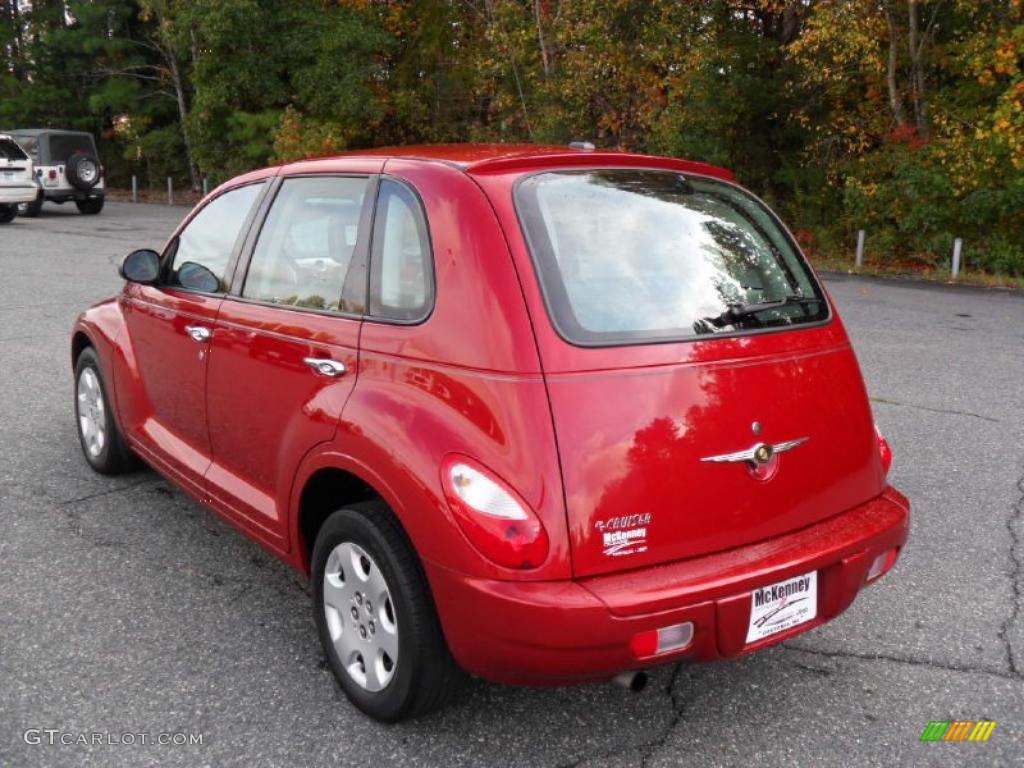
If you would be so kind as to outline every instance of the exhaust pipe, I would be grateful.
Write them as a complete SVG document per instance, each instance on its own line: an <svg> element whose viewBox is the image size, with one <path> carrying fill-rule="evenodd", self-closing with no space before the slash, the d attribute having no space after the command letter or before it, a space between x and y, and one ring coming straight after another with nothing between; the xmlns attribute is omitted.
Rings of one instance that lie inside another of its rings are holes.
<svg viewBox="0 0 1024 768"><path fill-rule="evenodd" d="M613 678L613 682L637 694L645 688L648 680L647 673L642 671L625 671L620 673Z"/></svg>

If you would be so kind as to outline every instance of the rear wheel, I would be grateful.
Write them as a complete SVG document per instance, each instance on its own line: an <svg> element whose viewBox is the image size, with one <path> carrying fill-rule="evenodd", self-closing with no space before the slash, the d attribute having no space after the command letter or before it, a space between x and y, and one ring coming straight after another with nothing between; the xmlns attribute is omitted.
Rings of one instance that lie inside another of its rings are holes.
<svg viewBox="0 0 1024 768"><path fill-rule="evenodd" d="M83 200L77 200L76 205L80 213L88 215L92 215L99 214L102 210L104 206L104 198L101 197L97 198L90 198Z"/></svg>
<svg viewBox="0 0 1024 768"><path fill-rule="evenodd" d="M361 710L375 719L391 722L421 715L448 704L459 690L463 678L446 645L421 564L390 509L382 501L370 501L334 512L322 525L314 547L312 569L315 620L327 659L345 695Z"/></svg>
<svg viewBox="0 0 1024 768"><path fill-rule="evenodd" d="M44 196L41 190L34 201L27 203L20 204L18 207L18 211L19 215L31 218L39 217L44 201Z"/></svg>
<svg viewBox="0 0 1024 768"><path fill-rule="evenodd" d="M124 441L115 420L94 349L88 346L78 357L75 368L75 413L80 443L87 462L97 472L110 475L123 473L137 467L137 461Z"/></svg>
<svg viewBox="0 0 1024 768"><path fill-rule="evenodd" d="M12 205L0 205L0 224L5 224L10 222L16 217L16 208Z"/></svg>

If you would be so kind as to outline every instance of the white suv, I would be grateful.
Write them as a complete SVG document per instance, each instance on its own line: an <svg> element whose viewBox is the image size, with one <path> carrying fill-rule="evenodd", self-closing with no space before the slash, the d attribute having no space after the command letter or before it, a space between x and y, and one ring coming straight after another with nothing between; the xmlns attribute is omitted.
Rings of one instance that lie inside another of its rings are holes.
<svg viewBox="0 0 1024 768"><path fill-rule="evenodd" d="M50 129L14 129L7 131L24 149L35 162L35 174L38 185L37 196L31 201L19 207L22 215L33 217L39 214L44 201L59 203L74 201L79 211L84 214L97 214L103 209L105 190L103 170L92 134L85 132Z"/></svg>
<svg viewBox="0 0 1024 768"><path fill-rule="evenodd" d="M33 171L33 163L26 153L10 135L0 134L0 224L8 223L14 218L18 204L35 201L39 190Z"/></svg>

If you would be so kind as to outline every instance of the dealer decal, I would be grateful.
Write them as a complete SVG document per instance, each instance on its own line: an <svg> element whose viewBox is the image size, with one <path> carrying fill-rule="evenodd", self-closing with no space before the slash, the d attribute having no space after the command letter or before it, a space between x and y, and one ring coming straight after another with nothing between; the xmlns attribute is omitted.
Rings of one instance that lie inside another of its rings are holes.
<svg viewBox="0 0 1024 768"><path fill-rule="evenodd" d="M752 642L789 629L814 619L817 611L817 572L812 572L752 590L751 611L746 642Z"/></svg>
<svg viewBox="0 0 1024 768"><path fill-rule="evenodd" d="M595 528L601 532L603 551L604 556L615 557L641 553L647 551L647 531L653 517L651 513L641 513L639 514L617 516L595 522Z"/></svg>

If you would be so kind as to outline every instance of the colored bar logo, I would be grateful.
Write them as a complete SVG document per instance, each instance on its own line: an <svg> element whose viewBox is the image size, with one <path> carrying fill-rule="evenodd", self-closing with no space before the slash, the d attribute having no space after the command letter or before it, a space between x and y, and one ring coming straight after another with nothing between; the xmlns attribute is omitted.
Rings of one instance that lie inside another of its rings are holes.
<svg viewBox="0 0 1024 768"><path fill-rule="evenodd" d="M976 741L983 742L988 740L998 722L983 720L981 721L931 721L925 729L920 739L924 742L947 741Z"/></svg>

